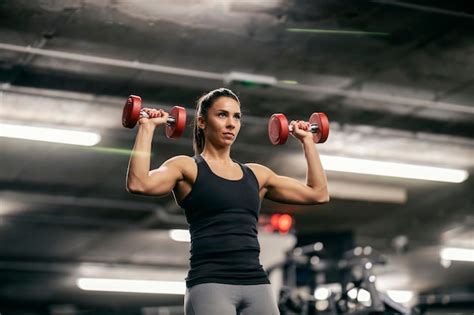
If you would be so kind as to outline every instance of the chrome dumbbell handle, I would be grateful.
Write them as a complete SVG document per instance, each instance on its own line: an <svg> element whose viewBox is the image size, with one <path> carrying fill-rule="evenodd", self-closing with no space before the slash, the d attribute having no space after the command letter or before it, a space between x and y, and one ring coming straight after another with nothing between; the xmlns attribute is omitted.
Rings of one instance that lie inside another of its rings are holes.
<svg viewBox="0 0 474 315"><path fill-rule="evenodd" d="M314 123L310 125L310 129L307 131L313 132L311 133L315 133L317 132L319 127L317 126L319 125ZM290 133L293 132L293 125L289 125L289 131Z"/></svg>

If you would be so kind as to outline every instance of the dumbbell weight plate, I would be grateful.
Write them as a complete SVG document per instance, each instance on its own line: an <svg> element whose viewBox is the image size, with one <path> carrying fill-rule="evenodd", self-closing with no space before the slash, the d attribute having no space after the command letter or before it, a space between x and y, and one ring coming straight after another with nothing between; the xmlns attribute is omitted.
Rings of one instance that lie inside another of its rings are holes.
<svg viewBox="0 0 474 315"><path fill-rule="evenodd" d="M310 124L317 124L318 128L317 132L313 134L313 141L316 143L322 143L326 141L329 135L329 121L327 117L324 113L320 112L317 112L312 114L309 120Z"/></svg>
<svg viewBox="0 0 474 315"><path fill-rule="evenodd" d="M270 119L268 125L268 133L270 141L273 145L282 144L286 143L289 135L289 128L288 121L284 114L277 113L279 114L273 114Z"/></svg>
<svg viewBox="0 0 474 315"><path fill-rule="evenodd" d="M178 106L174 106L171 110L169 114L169 116L173 117L176 121L172 124L167 124L165 130L166 136L169 138L176 138L180 137L183 133L186 125L186 110L184 107Z"/></svg>
<svg viewBox="0 0 474 315"><path fill-rule="evenodd" d="M130 95L126 102L123 110L122 121L123 126L127 128L133 128L136 124L138 121L140 117L140 112L141 108L142 100L139 96L131 95Z"/></svg>

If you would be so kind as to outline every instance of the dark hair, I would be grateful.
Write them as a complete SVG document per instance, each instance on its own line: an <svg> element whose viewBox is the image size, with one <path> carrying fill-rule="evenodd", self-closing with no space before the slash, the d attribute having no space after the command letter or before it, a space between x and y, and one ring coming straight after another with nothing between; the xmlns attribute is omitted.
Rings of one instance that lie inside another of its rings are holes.
<svg viewBox="0 0 474 315"><path fill-rule="evenodd" d="M212 106L217 99L221 97L228 97L233 99L240 104L239 99L236 94L229 89L225 88L220 88L213 90L202 96L197 100L193 132L193 149L195 155L199 155L203 151L205 143L205 139L203 130L198 127L198 117L201 116L206 120L207 120L208 111Z"/></svg>

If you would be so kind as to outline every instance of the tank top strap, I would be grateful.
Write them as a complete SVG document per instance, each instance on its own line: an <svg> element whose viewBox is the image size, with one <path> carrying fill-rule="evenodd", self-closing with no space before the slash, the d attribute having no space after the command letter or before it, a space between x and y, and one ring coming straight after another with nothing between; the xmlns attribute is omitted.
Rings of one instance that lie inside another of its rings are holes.
<svg viewBox="0 0 474 315"><path fill-rule="evenodd" d="M197 163L201 163L203 161L203 157L200 155L196 155L192 157L196 162Z"/></svg>
<svg viewBox="0 0 474 315"><path fill-rule="evenodd" d="M255 174L252 169L243 163L240 162L233 159L232 159L235 163L239 164L244 173L243 176L245 178L248 180L252 181L257 184L257 188L259 187L259 183L257 178Z"/></svg>
<svg viewBox="0 0 474 315"><path fill-rule="evenodd" d="M247 175L248 171L248 167L244 164L234 159L232 159L233 162L239 165L242 170L243 170L244 174L244 176Z"/></svg>

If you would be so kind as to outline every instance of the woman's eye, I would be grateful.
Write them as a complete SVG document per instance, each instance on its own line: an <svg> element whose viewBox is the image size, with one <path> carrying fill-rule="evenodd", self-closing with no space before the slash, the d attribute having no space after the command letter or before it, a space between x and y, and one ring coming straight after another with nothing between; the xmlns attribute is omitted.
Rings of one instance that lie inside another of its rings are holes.
<svg viewBox="0 0 474 315"><path fill-rule="evenodd" d="M239 120L241 119L241 116L239 115L237 115L233 117L236 119Z"/></svg>
<svg viewBox="0 0 474 315"><path fill-rule="evenodd" d="M221 117L226 117L226 114L224 113L219 113L218 116Z"/></svg>

